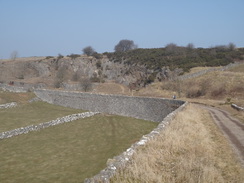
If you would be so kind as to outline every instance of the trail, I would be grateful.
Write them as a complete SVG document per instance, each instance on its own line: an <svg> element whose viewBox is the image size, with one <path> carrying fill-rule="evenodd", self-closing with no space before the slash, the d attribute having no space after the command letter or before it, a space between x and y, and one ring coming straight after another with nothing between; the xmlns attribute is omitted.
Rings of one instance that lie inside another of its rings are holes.
<svg viewBox="0 0 244 183"><path fill-rule="evenodd" d="M230 116L230 115L228 112L215 108L208 106L198 105L201 107L208 110L217 125L222 131L226 137L229 141L234 150L238 157L238 158L244 168L244 124Z"/></svg>

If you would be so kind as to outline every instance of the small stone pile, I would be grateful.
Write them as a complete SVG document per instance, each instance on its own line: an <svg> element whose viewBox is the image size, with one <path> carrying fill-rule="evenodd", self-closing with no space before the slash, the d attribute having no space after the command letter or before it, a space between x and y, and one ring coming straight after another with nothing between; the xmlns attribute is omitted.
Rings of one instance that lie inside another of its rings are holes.
<svg viewBox="0 0 244 183"><path fill-rule="evenodd" d="M10 102L12 103L8 103L0 105L0 109L12 108L17 106L17 103L15 102Z"/></svg>
<svg viewBox="0 0 244 183"><path fill-rule="evenodd" d="M239 111L244 111L244 108L239 106L235 104L231 104L231 107Z"/></svg>
<svg viewBox="0 0 244 183"><path fill-rule="evenodd" d="M8 138L22 134L25 134L30 132L31 131L37 131L41 129L48 128L48 127L64 123L69 122L82 118L90 117L96 114L98 114L98 112L83 112L85 113L81 113L69 115L61 118L58 118L54 120L48 122L37 124L39 125L32 125L25 127L18 128L13 130L0 133L0 139L3 139Z"/></svg>

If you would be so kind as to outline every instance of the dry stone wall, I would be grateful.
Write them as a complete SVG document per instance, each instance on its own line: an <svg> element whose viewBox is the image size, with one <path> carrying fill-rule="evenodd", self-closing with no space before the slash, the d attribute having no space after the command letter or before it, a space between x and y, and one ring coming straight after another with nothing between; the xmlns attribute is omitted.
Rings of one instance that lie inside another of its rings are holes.
<svg viewBox="0 0 244 183"><path fill-rule="evenodd" d="M16 102L12 102L10 103L2 104L0 105L0 109L12 108L17 106L17 103Z"/></svg>
<svg viewBox="0 0 244 183"><path fill-rule="evenodd" d="M28 89L22 87L12 86L5 84L1 84L0 82L0 89L3 89L1 90L6 91L18 93L24 93L28 91Z"/></svg>
<svg viewBox="0 0 244 183"><path fill-rule="evenodd" d="M70 122L81 118L85 118L90 117L97 114L97 112L86 112L82 113L74 114L66 116L59 118L56 119L48 122L42 123L36 125L32 125L24 127L19 128L12 130L0 133L0 139L4 139L19 135L28 133L32 131L36 131L53 126L64 123Z"/></svg>
<svg viewBox="0 0 244 183"><path fill-rule="evenodd" d="M45 90L35 90L35 94L41 99L46 102L67 107L69 107L97 112L113 114L131 117L148 120L156 122L161 122L166 116L177 108L184 103L184 101L159 98L134 97L118 95L106 95L86 93L76 92L72 92L52 90Z"/></svg>
<svg viewBox="0 0 244 183"><path fill-rule="evenodd" d="M186 74L178 77L179 80L182 80L189 79L201 76L210 72L217 71L224 71L237 66L243 64L243 62L235 62L219 68L211 68L207 69L194 73L190 74Z"/></svg>

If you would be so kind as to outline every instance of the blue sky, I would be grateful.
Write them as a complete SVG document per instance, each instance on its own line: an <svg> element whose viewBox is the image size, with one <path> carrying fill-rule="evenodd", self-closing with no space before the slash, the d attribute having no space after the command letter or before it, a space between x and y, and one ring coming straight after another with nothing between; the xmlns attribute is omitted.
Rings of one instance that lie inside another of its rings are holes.
<svg viewBox="0 0 244 183"><path fill-rule="evenodd" d="M154 48L163 47L169 43L174 43L180 46L184 46L192 42L196 47L209 47L219 45L226 45L232 42L238 47L244 47L244 0L0 0L0 59L9 58L11 53L16 50L18 53L19 57L38 56L55 56L59 54L67 55L73 53L81 54L84 47L91 46L99 53L114 51L114 46L122 39L127 39L132 40L137 44L139 48Z"/></svg>

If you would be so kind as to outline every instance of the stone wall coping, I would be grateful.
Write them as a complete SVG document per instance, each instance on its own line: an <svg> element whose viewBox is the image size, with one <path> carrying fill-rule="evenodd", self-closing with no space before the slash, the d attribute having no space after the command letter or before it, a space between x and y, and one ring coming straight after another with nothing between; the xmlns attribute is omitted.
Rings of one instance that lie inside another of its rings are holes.
<svg viewBox="0 0 244 183"><path fill-rule="evenodd" d="M148 99L148 98L152 99L167 100L172 101L172 99L159 97L142 96L133 96L125 95L115 94L111 94L95 93L85 92L75 91L61 90L63 91L59 90L45 89L35 89L34 92L37 91L42 91L57 92L70 94L71 93L80 94L95 95L100 96L117 97L134 98ZM181 100L176 100L178 99L174 100L175 101L180 101L185 102Z"/></svg>

